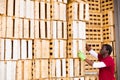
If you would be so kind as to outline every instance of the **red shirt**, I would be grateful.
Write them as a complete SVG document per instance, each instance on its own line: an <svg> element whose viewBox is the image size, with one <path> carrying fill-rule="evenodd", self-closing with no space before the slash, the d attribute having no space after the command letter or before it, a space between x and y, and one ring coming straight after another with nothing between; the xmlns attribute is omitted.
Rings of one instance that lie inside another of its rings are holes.
<svg viewBox="0 0 120 80"><path fill-rule="evenodd" d="M111 56L107 56L106 58L103 58L101 54L98 55L98 60L104 62L106 65L107 66L103 68L99 68L99 80L115 80L114 74L114 70L115 66L114 61Z"/></svg>

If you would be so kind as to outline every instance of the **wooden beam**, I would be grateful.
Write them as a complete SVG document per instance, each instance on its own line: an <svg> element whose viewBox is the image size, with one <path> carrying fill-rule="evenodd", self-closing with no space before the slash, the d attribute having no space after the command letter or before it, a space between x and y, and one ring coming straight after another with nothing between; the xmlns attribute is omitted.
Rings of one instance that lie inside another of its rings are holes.
<svg viewBox="0 0 120 80"><path fill-rule="evenodd" d="M117 62L116 66L117 70L117 75L116 73L117 79L115 80L120 80L120 14L119 16L120 12L120 0L114 0L114 5L115 3L114 8L115 15L114 13L115 19L115 32L116 36L115 34L116 38L116 62Z"/></svg>

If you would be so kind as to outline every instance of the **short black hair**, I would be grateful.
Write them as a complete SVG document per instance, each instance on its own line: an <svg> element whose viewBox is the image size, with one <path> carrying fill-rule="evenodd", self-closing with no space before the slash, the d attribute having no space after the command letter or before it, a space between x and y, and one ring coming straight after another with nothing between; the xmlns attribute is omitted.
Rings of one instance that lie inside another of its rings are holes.
<svg viewBox="0 0 120 80"><path fill-rule="evenodd" d="M103 46L106 46L106 50L110 51L107 53L110 55L112 51L113 50L111 45L107 44L103 44Z"/></svg>

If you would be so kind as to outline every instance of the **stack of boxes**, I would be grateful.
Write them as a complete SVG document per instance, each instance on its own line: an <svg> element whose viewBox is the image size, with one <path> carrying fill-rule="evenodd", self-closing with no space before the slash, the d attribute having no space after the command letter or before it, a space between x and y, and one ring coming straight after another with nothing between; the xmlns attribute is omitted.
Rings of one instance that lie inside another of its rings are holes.
<svg viewBox="0 0 120 80"><path fill-rule="evenodd" d="M84 52L85 53L86 36L86 31L85 33L86 27L86 23L89 19L89 6L87 2L86 1L74 0L70 0L67 6L67 19L68 25L67 23L68 29L67 27L68 35L67 48L68 64L69 62L68 67L68 77L73 77L73 79L79 79L79 75L84 76L85 72L84 74L85 69L84 66L85 66L83 61L79 61L81 60L77 57L77 52L80 50Z"/></svg>

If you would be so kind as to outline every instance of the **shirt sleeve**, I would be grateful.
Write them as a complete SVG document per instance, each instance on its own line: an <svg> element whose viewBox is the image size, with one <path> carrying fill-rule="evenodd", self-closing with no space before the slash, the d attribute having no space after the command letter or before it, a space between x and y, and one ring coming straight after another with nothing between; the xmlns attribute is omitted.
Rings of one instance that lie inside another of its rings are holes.
<svg viewBox="0 0 120 80"><path fill-rule="evenodd" d="M96 58L98 58L98 53L97 53L93 50L91 49L89 52L90 54Z"/></svg>
<svg viewBox="0 0 120 80"><path fill-rule="evenodd" d="M106 67L106 64L103 62L94 62L92 66L94 67L92 68L101 68Z"/></svg>

